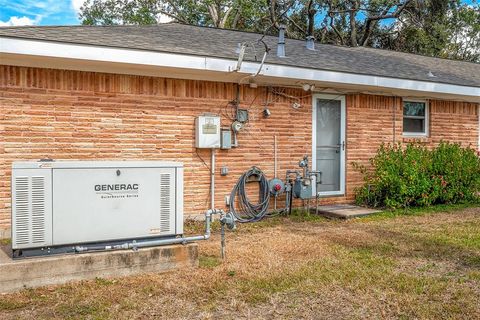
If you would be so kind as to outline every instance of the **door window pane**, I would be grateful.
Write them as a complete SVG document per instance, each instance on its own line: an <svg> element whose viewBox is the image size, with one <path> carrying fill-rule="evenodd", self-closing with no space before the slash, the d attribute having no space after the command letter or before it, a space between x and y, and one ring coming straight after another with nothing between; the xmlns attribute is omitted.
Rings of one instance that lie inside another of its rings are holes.
<svg viewBox="0 0 480 320"><path fill-rule="evenodd" d="M342 116L341 101L333 99L317 99L316 137L317 141L316 152L316 169L322 173L321 182L318 186L317 192L337 192L341 190L341 180L340 182L341 172L341 122Z"/></svg>
<svg viewBox="0 0 480 320"><path fill-rule="evenodd" d="M319 145L337 145L340 143L341 135L340 129L341 113L341 102L338 100L333 100L317 99L317 139Z"/></svg>

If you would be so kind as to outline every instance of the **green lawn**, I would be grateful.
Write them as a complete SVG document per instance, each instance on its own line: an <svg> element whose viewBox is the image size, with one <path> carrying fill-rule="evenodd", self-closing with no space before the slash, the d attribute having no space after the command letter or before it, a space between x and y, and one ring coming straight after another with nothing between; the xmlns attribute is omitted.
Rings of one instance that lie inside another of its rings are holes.
<svg viewBox="0 0 480 320"><path fill-rule="evenodd" d="M181 270L165 274L154 274L115 279L99 279L61 286L29 290L15 294L0 296L0 318L12 319L23 318L39 319L43 318L114 319L148 318L253 319L301 318L314 319L324 318L341 319L379 318L422 319L477 319L480 312L480 207L457 206L405 212L386 212L365 218L346 221L327 220L319 217L298 214L288 218L282 217L251 225L240 225L237 231L227 233L227 260L223 264L219 257L218 225L211 241L200 243L200 268ZM202 227L190 224L187 229L193 233Z"/></svg>

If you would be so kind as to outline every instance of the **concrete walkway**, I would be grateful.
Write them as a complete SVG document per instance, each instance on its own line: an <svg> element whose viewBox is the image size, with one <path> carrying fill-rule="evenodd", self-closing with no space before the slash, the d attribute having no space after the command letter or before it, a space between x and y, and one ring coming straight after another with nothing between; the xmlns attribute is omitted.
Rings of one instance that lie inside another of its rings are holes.
<svg viewBox="0 0 480 320"><path fill-rule="evenodd" d="M318 210L319 214L323 215L330 218L343 219L347 219L365 216L369 215L374 213L381 212L381 210L372 209L353 205L340 204L338 205L329 205L319 206ZM315 208L312 209L312 211L315 212Z"/></svg>
<svg viewBox="0 0 480 320"><path fill-rule="evenodd" d="M71 281L90 279L101 277L107 278L124 276L142 273L152 273L163 272L174 269L198 266L198 247L196 243L184 245L174 245L139 249L138 251L127 250L78 254L59 255L47 257L27 258L13 261L10 256L11 249L6 246L0 247L0 293L14 292L24 288L30 288L47 285L62 284Z"/></svg>

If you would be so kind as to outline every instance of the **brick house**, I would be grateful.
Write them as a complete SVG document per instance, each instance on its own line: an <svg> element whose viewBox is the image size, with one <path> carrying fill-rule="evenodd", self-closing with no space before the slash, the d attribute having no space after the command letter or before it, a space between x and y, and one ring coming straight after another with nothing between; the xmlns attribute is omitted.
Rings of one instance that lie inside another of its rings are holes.
<svg viewBox="0 0 480 320"><path fill-rule="evenodd" d="M284 57L277 55L278 38L251 33L189 26L172 23L154 26L70 27L0 27L0 174L0 237L8 236L10 221L10 179L12 162L48 158L59 160L107 159L112 160L171 160L183 162L185 167L185 214L201 213L209 206L210 174L208 166L210 151L194 148L194 117L207 112L222 115L222 127L231 127L235 108L248 109L249 120L237 136L238 146L227 150L216 150L217 168L228 167L228 175L216 177L215 201L221 205L240 174L253 165L260 167L270 178L274 175L274 139L278 146L278 176L283 177L285 170L298 168L297 163L306 153L312 157L313 168L324 172L320 192L323 203L350 202L354 200L354 189L362 183L361 175L353 169L351 162L367 163L381 143L418 141L432 147L443 139L479 149L480 65L476 64L368 48L352 48L316 44L313 50L302 41L286 39ZM265 47L271 49L262 65ZM270 110L270 116L264 117L264 109Z"/></svg>

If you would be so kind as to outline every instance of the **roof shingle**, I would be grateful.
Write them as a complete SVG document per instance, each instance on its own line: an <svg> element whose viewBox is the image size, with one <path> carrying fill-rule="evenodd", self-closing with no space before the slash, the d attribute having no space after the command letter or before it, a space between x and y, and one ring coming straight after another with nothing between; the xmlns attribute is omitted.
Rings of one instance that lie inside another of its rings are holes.
<svg viewBox="0 0 480 320"><path fill-rule="evenodd" d="M0 27L0 36L18 38L123 48L227 58L236 60L239 55L235 52L238 43L247 42L255 43L261 36L260 34L230 30L192 26L173 23L146 26L67 26L37 27ZM286 39L286 58L280 58L275 55L277 37L265 36L264 40L272 50L267 57L266 63L341 72L434 82L476 87L480 87L480 64L446 59L435 58L392 51L360 47L348 47L320 44L316 43L316 51L306 50L305 41ZM255 61L255 55L249 47L245 60ZM263 56L263 48L260 44L257 48L257 61Z"/></svg>

